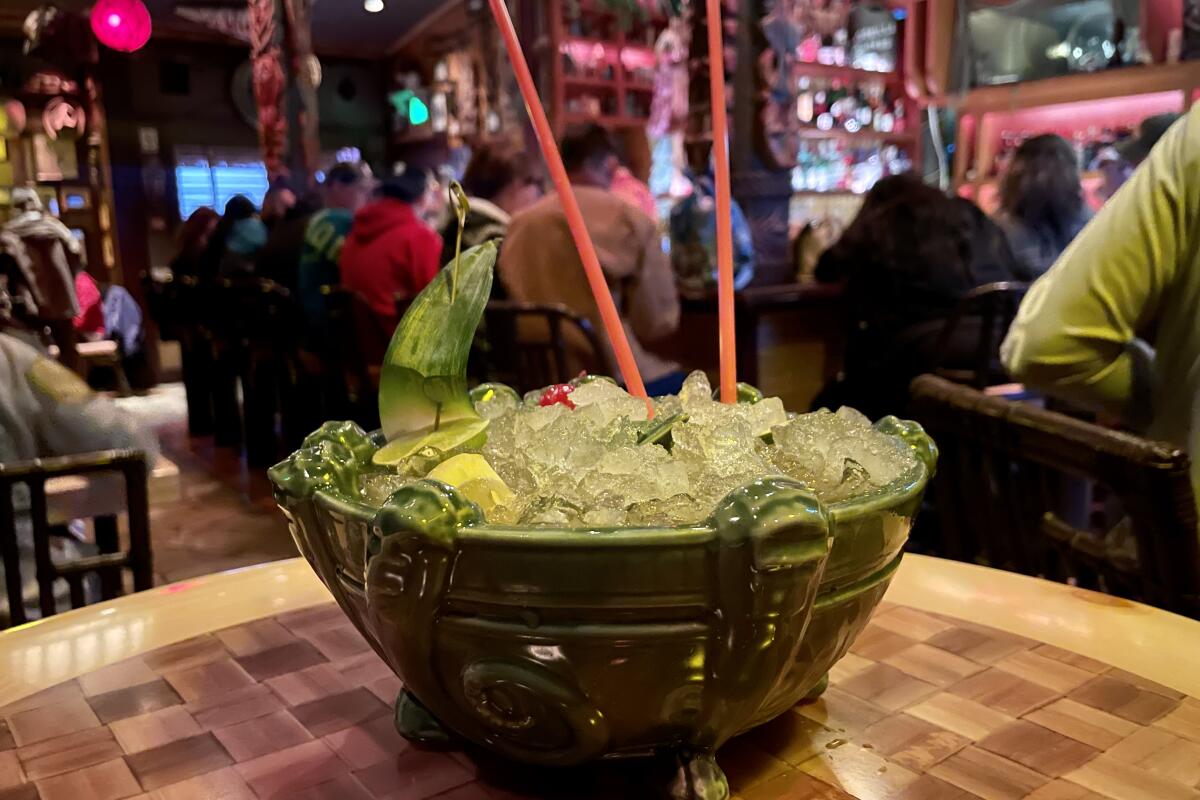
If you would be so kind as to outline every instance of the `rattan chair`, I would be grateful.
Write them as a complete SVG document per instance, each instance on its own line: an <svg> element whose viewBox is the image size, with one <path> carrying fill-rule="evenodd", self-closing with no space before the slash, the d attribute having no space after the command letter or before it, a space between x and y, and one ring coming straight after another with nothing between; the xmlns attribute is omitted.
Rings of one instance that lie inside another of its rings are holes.
<svg viewBox="0 0 1200 800"><path fill-rule="evenodd" d="M1111 430L1029 404L1010 402L928 374L913 381L911 415L925 426L943 452L930 497L941 531L934 537L937 554L1101 590L1200 618L1200 543L1187 454L1175 447ZM1120 525L1136 544L1132 551L1115 550L1110 533ZM1090 502L1092 495L1108 499L1104 504ZM1079 493L1080 485L1096 491Z"/></svg>
<svg viewBox="0 0 1200 800"><path fill-rule="evenodd" d="M110 451L0 465L0 556L4 569L8 624L18 625L27 621L22 589L24 580L17 537L18 512L14 505L14 487L25 485L29 496L28 518L31 527L40 613L43 618L59 613L54 584L59 580L66 581L71 609L86 605L85 577L97 575L101 599L111 599L124 594L124 570L131 572L134 591L151 589L153 581L147 490L147 462L144 454L130 451ZM105 515L94 520L97 554L66 563L52 561L50 539L54 532L47 509L47 484L53 479L74 476L93 478L107 474L119 476L123 483L129 534L129 550L120 550L117 518ZM5 627L5 615L0 613L0 628Z"/></svg>
<svg viewBox="0 0 1200 800"><path fill-rule="evenodd" d="M214 409L217 422L217 444L233 446L244 443L248 465L256 467L270 466L282 455L277 429L277 418L293 374L299 315L287 289L271 281L252 277L221 278L213 289L204 324L211 332L215 344Z"/></svg>
<svg viewBox="0 0 1200 800"><path fill-rule="evenodd" d="M615 371L590 321L561 305L545 305L493 300L488 303L485 311L483 340L479 359L488 379L507 383L522 392L569 381L582 370L595 374L615 376Z"/></svg>
<svg viewBox="0 0 1200 800"><path fill-rule="evenodd" d="M938 359L935 372L942 377L980 389L1007 382L1008 378L999 361L999 348L1029 287L1027 283L1009 282L995 282L976 287L964 296L944 325L935 349ZM967 352L961 352L959 339L963 332L969 332L975 340Z"/></svg>
<svg viewBox="0 0 1200 800"><path fill-rule="evenodd" d="M326 374L326 397L330 419L351 419L370 430L379 426L378 393L381 367L391 336L363 295L344 287L334 286L326 288L329 339L323 356Z"/></svg>

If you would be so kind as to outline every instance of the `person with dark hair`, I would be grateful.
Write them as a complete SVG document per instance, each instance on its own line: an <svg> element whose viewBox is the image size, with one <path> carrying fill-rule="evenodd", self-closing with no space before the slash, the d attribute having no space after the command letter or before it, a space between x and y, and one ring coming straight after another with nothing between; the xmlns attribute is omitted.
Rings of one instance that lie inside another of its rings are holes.
<svg viewBox="0 0 1200 800"><path fill-rule="evenodd" d="M295 193L285 180L277 179L272 184L264 196L262 204L261 219L268 230L273 230L277 225L290 218L298 203L298 199Z"/></svg>
<svg viewBox="0 0 1200 800"><path fill-rule="evenodd" d="M535 203L543 194L542 179L527 153L513 146L485 145L474 150L461 182L463 189L468 197L470 208L463 228L462 243L463 250L503 237L507 231L512 215ZM449 220L442 230L443 246L441 261L446 264L454 256L458 233L458 219L450 208Z"/></svg>
<svg viewBox="0 0 1200 800"><path fill-rule="evenodd" d="M1127 181L1134 171L1149 155L1153 148L1162 137L1182 115L1175 112L1169 112L1146 117L1139 125L1137 134L1129 138L1101 151L1097 159L1099 163L1098 168L1103 177L1103 183L1098 192L1099 197L1105 201L1111 198L1122 185Z"/></svg>
<svg viewBox="0 0 1200 800"><path fill-rule="evenodd" d="M171 273L177 277L198 277L203 271L202 262L210 240L221 218L219 214L211 208L204 206L194 210L177 233L177 252L170 265Z"/></svg>
<svg viewBox="0 0 1200 800"><path fill-rule="evenodd" d="M339 263L346 236L350 231L356 214L369 202L376 187L376 182L370 167L364 163L338 163L328 172L323 186L326 208L307 217L297 260L295 284L292 288L309 326L309 335L321 335L324 326L326 311L324 287L335 285L341 281Z"/></svg>
<svg viewBox="0 0 1200 800"><path fill-rule="evenodd" d="M258 241L260 248L266 239L266 233L256 207L250 199L242 195L235 195L227 201L224 211L208 239L204 254L199 263L200 269L197 276L203 280L210 280L220 275L253 271L253 267L247 256L241 253L231 253L231 244L236 240L236 247L240 250L248 250L252 253L258 250L252 246L254 241Z"/></svg>
<svg viewBox="0 0 1200 800"><path fill-rule="evenodd" d="M819 395L814 408L849 405L874 418L905 408L909 384L914 377L935 368L969 363L978 334L978 321L965 321L946 353L936 352L942 329L963 296L978 285L1013 279L1017 264L1003 232L972 202L944 194L915 175L905 174L882 178L865 197L861 210L838 241L819 258L815 274L818 282L845 282L845 301L849 315L843 375Z"/></svg>
<svg viewBox="0 0 1200 800"><path fill-rule="evenodd" d="M1089 220L1091 213L1085 202L1076 155L1070 144L1057 134L1046 134L1029 139L1018 148L1000 186L1001 209L996 219L1007 235L1021 267L1020 279L1031 280L1044 274Z"/></svg>
<svg viewBox="0 0 1200 800"><path fill-rule="evenodd" d="M675 279L655 222L611 191L612 178L619 164L616 149L607 132L597 125L571 130L561 142L561 152L580 208L629 335L630 343L648 391L655 396L677 392L685 377L676 364L653 353L644 343L673 333L679 325L680 303ZM497 273L509 296L518 301L537 303L561 303L592 322L597 331L603 327L558 195L550 194L513 218L500 257ZM568 341L568 350L580 369L590 366L585 341Z"/></svg>
<svg viewBox="0 0 1200 800"><path fill-rule="evenodd" d="M301 291L301 283L307 283L309 290L319 291L320 286L338 283L337 265L342 241L349 230L354 214L370 200L376 184L369 165L359 162L336 163L325 176L320 192L298 203L288 217L274 226L265 245L257 256L257 274L281 285L294 292ZM319 277L315 284L304 276L315 263ZM319 220L323 223L314 228L312 223ZM332 223L332 229L325 223Z"/></svg>
<svg viewBox="0 0 1200 800"><path fill-rule="evenodd" d="M1158 142L1140 166L1053 267L1029 291L1003 345L1003 361L1014 377L1052 396L1117 419L1140 434L1184 448L1189 454L1195 498L1200 501L1200 327L1196 321L1200 302L1200 106L1194 106Z"/></svg>
<svg viewBox="0 0 1200 800"><path fill-rule="evenodd" d="M340 268L342 285L363 295L389 335L397 326L396 297L414 297L435 277L441 265L442 238L418 216L418 206L424 202L430 190L431 177L424 169L409 168L382 183L380 197L364 207L356 214L341 251Z"/></svg>
<svg viewBox="0 0 1200 800"><path fill-rule="evenodd" d="M217 273L219 277L253 276L256 272L256 261L258 254L267 242L270 233L258 212L235 220L228 230L225 240L225 251L218 262Z"/></svg>

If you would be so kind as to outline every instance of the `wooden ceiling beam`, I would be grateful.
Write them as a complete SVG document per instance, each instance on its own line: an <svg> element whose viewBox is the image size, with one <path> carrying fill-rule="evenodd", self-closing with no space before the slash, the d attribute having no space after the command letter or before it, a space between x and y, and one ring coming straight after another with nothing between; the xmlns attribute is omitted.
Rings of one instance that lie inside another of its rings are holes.
<svg viewBox="0 0 1200 800"><path fill-rule="evenodd" d="M466 0L457 0L449 2L434 10L394 41L387 49L387 55L394 56L437 29L437 27L453 15L465 11Z"/></svg>

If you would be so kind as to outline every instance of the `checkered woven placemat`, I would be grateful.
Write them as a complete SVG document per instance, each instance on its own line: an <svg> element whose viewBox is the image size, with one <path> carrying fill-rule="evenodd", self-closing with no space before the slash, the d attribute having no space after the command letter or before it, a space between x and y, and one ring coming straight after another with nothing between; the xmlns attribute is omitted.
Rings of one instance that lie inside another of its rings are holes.
<svg viewBox="0 0 1200 800"><path fill-rule="evenodd" d="M462 800L504 798L636 798L653 796L669 765L639 762L569 771L546 771L506 764L482 753L428 751L405 743L393 730L390 707L401 685L334 606L322 606L267 619L183 642L81 677L0 710L0 800L120 800L234 800L264 798L295 800ZM719 758L741 800L776 798L939 800L1093 800L1200 800L1200 701L1082 656L958 620L885 604L834 673L828 694L726 745Z"/></svg>

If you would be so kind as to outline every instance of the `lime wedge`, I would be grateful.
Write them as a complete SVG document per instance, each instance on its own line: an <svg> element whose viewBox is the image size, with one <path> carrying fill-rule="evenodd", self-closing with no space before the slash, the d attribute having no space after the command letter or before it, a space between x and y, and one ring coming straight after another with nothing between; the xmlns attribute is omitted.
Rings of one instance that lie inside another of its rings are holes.
<svg viewBox="0 0 1200 800"><path fill-rule="evenodd" d="M444 424L436 430L421 430L399 436L378 451L373 458L375 464L383 466L393 466L405 460L422 448L431 447L445 453L465 445L482 436L489 424L487 420L476 418L466 418L451 421Z"/></svg>
<svg viewBox="0 0 1200 800"><path fill-rule="evenodd" d="M513 493L482 455L468 453L455 456L442 463L428 474L427 478L440 481L455 487L468 499L480 506L485 515L498 506L509 504L513 497Z"/></svg>

